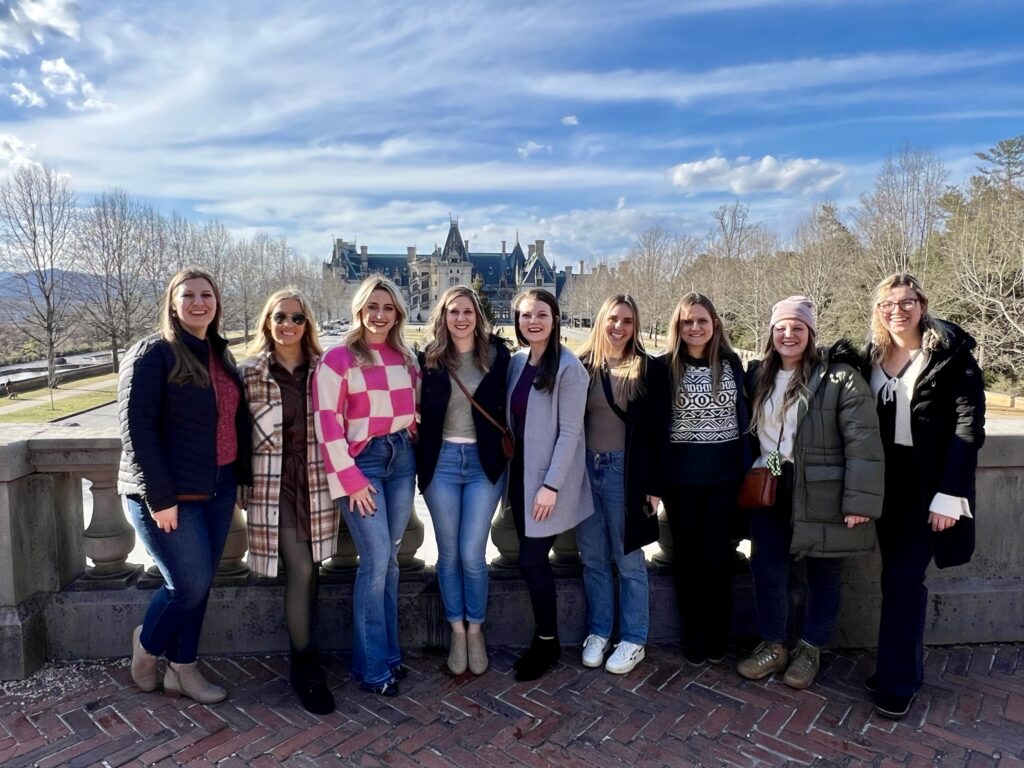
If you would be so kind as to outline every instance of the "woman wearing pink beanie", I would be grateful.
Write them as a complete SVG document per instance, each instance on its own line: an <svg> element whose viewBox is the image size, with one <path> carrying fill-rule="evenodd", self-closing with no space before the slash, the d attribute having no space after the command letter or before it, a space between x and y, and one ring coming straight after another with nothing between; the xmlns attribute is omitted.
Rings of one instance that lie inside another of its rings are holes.
<svg viewBox="0 0 1024 768"><path fill-rule="evenodd" d="M792 296L774 305L764 355L747 369L748 391L752 392L751 426L761 450L754 466L766 466L778 478L775 504L752 511L751 534L753 548L751 561L761 643L738 667L739 674L755 681L785 669L784 683L799 690L813 685L820 663L820 650L829 640L839 609L841 557L871 552L876 540L873 520L880 516L882 503L883 455L876 414L869 387L859 373L860 358L849 343L842 340L830 348L816 349L816 321L813 301L805 296ZM787 648L790 570L793 560L802 560L806 567L807 587L801 638L791 653Z"/></svg>

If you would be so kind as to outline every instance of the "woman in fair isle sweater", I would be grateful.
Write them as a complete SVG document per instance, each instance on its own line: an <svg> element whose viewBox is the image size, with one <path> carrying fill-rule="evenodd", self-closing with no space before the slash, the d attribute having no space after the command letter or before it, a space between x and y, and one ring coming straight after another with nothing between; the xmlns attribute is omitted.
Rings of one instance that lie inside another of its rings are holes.
<svg viewBox="0 0 1024 768"><path fill-rule="evenodd" d="M353 327L342 344L326 352L317 368L314 383L315 424L332 498L338 503L360 556L353 596L353 645L351 671L364 690L391 697L398 693L398 683L406 674L399 645L397 611L399 572L397 558L398 547L412 513L415 483L415 462L411 439L416 429L418 368L415 357L402 337L408 312L397 285L378 274L363 280L352 300Z"/></svg>

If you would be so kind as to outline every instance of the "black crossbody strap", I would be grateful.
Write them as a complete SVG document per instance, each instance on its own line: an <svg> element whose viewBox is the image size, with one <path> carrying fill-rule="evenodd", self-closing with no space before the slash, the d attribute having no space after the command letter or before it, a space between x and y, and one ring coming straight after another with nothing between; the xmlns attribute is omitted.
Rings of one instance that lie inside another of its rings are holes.
<svg viewBox="0 0 1024 768"><path fill-rule="evenodd" d="M613 395L607 363L604 363L599 373L604 393L609 406L612 410L623 422L627 422L627 413L616 404Z"/></svg>
<svg viewBox="0 0 1024 768"><path fill-rule="evenodd" d="M488 420L494 426L503 433L507 430L506 426L501 424L495 419L478 403L475 400L464 385L459 378L453 371L449 370L448 373L464 394L472 406Z"/></svg>

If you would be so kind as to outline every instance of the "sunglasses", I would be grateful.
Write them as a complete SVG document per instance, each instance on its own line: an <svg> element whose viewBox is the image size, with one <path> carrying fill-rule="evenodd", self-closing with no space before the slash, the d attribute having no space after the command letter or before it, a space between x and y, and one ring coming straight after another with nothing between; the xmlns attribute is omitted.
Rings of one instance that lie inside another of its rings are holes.
<svg viewBox="0 0 1024 768"><path fill-rule="evenodd" d="M271 316L274 323L280 326L290 319L294 325L299 326L305 325L306 317L303 313L299 312L288 314L281 312L276 312Z"/></svg>

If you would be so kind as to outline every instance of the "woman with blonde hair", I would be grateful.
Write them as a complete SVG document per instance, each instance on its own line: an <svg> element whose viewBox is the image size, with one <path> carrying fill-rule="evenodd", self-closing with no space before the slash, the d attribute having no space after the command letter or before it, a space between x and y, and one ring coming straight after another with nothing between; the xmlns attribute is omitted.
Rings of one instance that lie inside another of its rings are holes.
<svg viewBox="0 0 1024 768"><path fill-rule="evenodd" d="M285 614L290 643L290 682L303 707L315 714L326 714L334 710L334 700L326 683L317 648L312 642L312 623L318 595L319 563L334 554L340 519L331 498L316 441L310 374L322 355L315 319L306 297L293 286L272 293L258 316L256 334L249 351L251 356L240 365L253 425L253 486L247 495L248 563L258 576L277 577L279 553L285 572Z"/></svg>
<svg viewBox="0 0 1024 768"><path fill-rule="evenodd" d="M454 286L443 293L429 316L430 338L420 356L422 379L420 436L416 447L418 483L430 512L438 547L437 576L446 618L452 628L447 667L456 676L468 670L479 676L489 667L482 626L486 617L489 580L485 552L491 521L504 488L507 462L501 443L505 430L506 379L510 354L504 340L492 334L476 293L466 286Z"/></svg>
<svg viewBox="0 0 1024 768"><path fill-rule="evenodd" d="M360 557L353 593L353 644L351 672L363 689L386 697L399 694L398 681L406 676L399 642L397 613L399 572L397 552L412 512L415 487L415 461L412 444L416 429L419 372L416 360L402 333L409 313L398 286L384 276L370 275L360 285L351 301L353 326L340 345L327 351L314 372L315 423L331 496L341 510Z"/></svg>
<svg viewBox="0 0 1024 768"><path fill-rule="evenodd" d="M752 426L761 449L754 465L767 468L778 479L773 506L754 510L751 522L752 557L751 562L761 642L738 666L739 675L756 681L784 669L783 683L798 690L810 687L818 674L821 649L830 638L839 609L841 558L871 552L876 540L873 522L881 515L884 462L877 417L868 386L859 372L860 357L848 342L841 341L829 348L815 348L816 319L813 301L804 296L792 296L774 305L762 359L752 363L747 373L748 388L752 393ZM787 648L790 574L793 559L802 560L806 568L807 591L801 637L791 654Z"/></svg>
<svg viewBox="0 0 1024 768"><path fill-rule="evenodd" d="M884 510L877 529L882 562L882 603L875 674L865 684L874 692L876 712L894 719L906 715L923 680L923 648L927 609L926 569L933 559L940 569L969 563L974 550L975 477L978 451L984 442L985 401L982 374L972 355L976 341L958 325L931 317L927 298L919 282L909 274L891 274L876 287L868 350L870 387L875 397L886 460Z"/></svg>
<svg viewBox="0 0 1024 768"><path fill-rule="evenodd" d="M604 666L605 670L618 675L631 671L644 657L649 624L649 600L646 561L641 547L658 539L658 525L655 508L651 503L652 469L651 440L653 429L651 405L665 394L651 379L657 370L650 363L640 335L640 310L634 298L626 293L608 297L598 311L590 333L578 354L590 377L585 410L585 441L587 466L595 512L577 526L576 535L582 561L587 607L588 636L582 648L582 663L589 667ZM618 571L619 595L619 641L606 661L605 656L611 644L615 602L612 563Z"/></svg>
<svg viewBox="0 0 1024 768"><path fill-rule="evenodd" d="M694 291L682 297L669 319L666 355L656 361L670 382L669 395L657 403L661 411L657 453L660 458L661 493L673 538L673 571L677 604L682 623L684 652L690 665L720 664L726 656L730 632L732 600L731 567L733 560L730 544L736 524L736 496L743 474L752 462L747 401L744 392L744 371L738 355L732 350L725 327L710 298Z"/></svg>
<svg viewBox="0 0 1024 768"><path fill-rule="evenodd" d="M163 680L164 693L183 694L205 705L226 699L226 689L204 678L195 659L211 586L225 543L240 484L251 484L248 412L238 371L220 330L222 307L219 290L211 274L192 266L171 277L162 301L160 331L137 342L126 355L118 377L118 409L123 446L118 479L118 492L126 496L129 519L162 574L165 584L154 592L142 624L133 631L131 673L135 684L145 692L157 688L159 656L168 660Z"/></svg>

